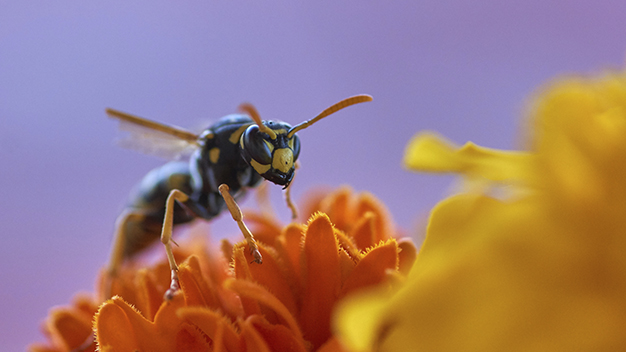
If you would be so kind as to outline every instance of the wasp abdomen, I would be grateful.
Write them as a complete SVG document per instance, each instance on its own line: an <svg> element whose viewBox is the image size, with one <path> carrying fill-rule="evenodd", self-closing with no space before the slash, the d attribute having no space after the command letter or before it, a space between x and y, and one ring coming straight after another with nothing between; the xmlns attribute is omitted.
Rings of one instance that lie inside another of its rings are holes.
<svg viewBox="0 0 626 352"><path fill-rule="evenodd" d="M178 189L188 194L192 192L190 171L188 162L170 162L149 172L136 187L130 197L127 212L134 215L125 222L124 229L126 239L124 249L124 257L129 257L156 241L160 237L165 210L165 202L171 190ZM174 224L191 222L195 217L178 204L174 205Z"/></svg>

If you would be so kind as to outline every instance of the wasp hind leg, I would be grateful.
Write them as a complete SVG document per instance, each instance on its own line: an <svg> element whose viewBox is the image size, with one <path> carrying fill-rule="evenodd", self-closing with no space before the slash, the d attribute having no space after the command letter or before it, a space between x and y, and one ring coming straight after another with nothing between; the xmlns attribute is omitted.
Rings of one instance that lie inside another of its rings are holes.
<svg viewBox="0 0 626 352"><path fill-rule="evenodd" d="M132 248L129 248L128 237L129 224L133 222L140 222L146 217L142 213L132 209L127 209L118 216L115 226L115 233L113 246L106 271L106 276L103 283L103 301L112 297L112 287L114 278L117 277L120 268L124 260Z"/></svg>
<svg viewBox="0 0 626 352"><path fill-rule="evenodd" d="M224 199L227 207L233 218L237 223L244 237L248 243L251 253L256 263L261 264L262 262L262 257L260 253L254 237L248 228L243 221L243 215L241 210L234 199L230 194L228 185L222 184L217 188Z"/></svg>

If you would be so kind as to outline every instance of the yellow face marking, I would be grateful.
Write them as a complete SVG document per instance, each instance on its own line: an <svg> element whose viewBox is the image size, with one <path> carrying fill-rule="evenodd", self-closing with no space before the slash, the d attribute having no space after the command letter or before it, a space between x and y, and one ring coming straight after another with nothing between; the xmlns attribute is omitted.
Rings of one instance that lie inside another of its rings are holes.
<svg viewBox="0 0 626 352"><path fill-rule="evenodd" d="M290 138L288 142L288 145L291 150L293 150L294 146L294 138Z"/></svg>
<svg viewBox="0 0 626 352"><path fill-rule="evenodd" d="M213 164L217 164L218 160L219 160L220 150L219 148L215 147L209 150L209 159Z"/></svg>
<svg viewBox="0 0 626 352"><path fill-rule="evenodd" d="M250 164L258 174L263 174L269 170L270 169L270 165L268 164L263 164L259 163L253 159L251 159Z"/></svg>
<svg viewBox="0 0 626 352"><path fill-rule="evenodd" d="M246 129L251 125L249 124L245 124L247 125L243 125L230 135L229 140L230 142L234 144L238 142L239 141L241 136Z"/></svg>
<svg viewBox="0 0 626 352"><path fill-rule="evenodd" d="M284 173L288 173L291 169L293 165L293 153L291 149L287 148L282 148L274 151L272 162L272 167Z"/></svg>
<svg viewBox="0 0 626 352"><path fill-rule="evenodd" d="M272 130L277 134L286 134L288 131L284 129L278 129L276 130Z"/></svg>

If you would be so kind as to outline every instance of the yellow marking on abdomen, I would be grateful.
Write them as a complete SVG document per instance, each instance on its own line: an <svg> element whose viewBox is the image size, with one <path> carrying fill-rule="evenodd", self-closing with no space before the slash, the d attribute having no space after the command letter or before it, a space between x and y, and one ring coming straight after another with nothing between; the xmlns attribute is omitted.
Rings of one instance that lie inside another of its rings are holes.
<svg viewBox="0 0 626 352"><path fill-rule="evenodd" d="M218 160L219 160L220 150L218 147L215 147L209 150L209 159L211 163L216 164L217 164Z"/></svg>

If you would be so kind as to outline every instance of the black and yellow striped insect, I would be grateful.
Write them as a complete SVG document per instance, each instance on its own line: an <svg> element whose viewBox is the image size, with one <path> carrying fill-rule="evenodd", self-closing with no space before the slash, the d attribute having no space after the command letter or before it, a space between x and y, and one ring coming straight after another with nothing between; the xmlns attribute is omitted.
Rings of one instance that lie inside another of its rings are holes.
<svg viewBox="0 0 626 352"><path fill-rule="evenodd" d="M171 296L178 287L177 268L171 249L172 225L190 222L195 218L212 219L225 208L229 209L247 241L256 262L261 263L262 259L253 236L242 220L241 212L235 201L246 193L247 189L258 186L264 179L285 187L288 204L295 216L295 209L289 199L288 188L294 176L296 164L300 150L300 142L296 132L308 127L323 118L351 105L373 100L370 95L358 95L343 100L329 107L313 118L294 126L278 121L262 121L255 108L249 104L241 104L240 109L244 114L227 115L198 135L181 128L162 124L112 109L105 110L109 116L120 120L122 125L133 132L131 140L133 146L150 153L176 152L186 151L192 154L188 161L173 161L149 172L140 183L130 198L126 210L118 217L114 244L109 265L109 276L115 276L121 263L160 238L166 249L172 272L172 286L165 296ZM155 135L162 141L153 143Z"/></svg>

